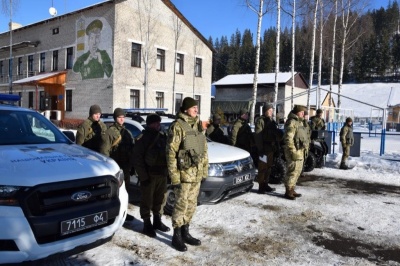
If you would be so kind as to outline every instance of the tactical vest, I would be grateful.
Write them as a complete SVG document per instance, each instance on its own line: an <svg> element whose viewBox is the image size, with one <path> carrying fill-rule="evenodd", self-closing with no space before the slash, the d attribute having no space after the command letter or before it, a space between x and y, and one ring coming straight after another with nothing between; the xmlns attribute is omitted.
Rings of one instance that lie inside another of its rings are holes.
<svg viewBox="0 0 400 266"><path fill-rule="evenodd" d="M162 133L160 132L153 141L148 147L145 153L145 161L147 165L152 167L154 166L163 167L167 166L166 155L166 136Z"/></svg>
<svg viewBox="0 0 400 266"><path fill-rule="evenodd" d="M302 149L308 146L309 142L309 136L307 128L304 126L303 122L299 121L296 120L297 128L296 132L294 136L294 144L297 150Z"/></svg>
<svg viewBox="0 0 400 266"><path fill-rule="evenodd" d="M279 141L279 137L277 123L273 120L269 118L265 117L261 117L264 121L264 125L262 137L264 142L274 142Z"/></svg>
<svg viewBox="0 0 400 266"><path fill-rule="evenodd" d="M188 123L181 119L178 119L177 121L184 131L186 136L181 144L180 149L178 153L178 165L179 169L187 169L193 166L197 166L201 161L204 156L205 150L204 143L206 142L206 138L199 127L196 131ZM201 122L198 126L201 127Z"/></svg>
<svg viewBox="0 0 400 266"><path fill-rule="evenodd" d="M117 138L115 138L112 144L110 153L110 157L117 161L129 161L133 148L133 138L131 134L127 129L123 128L119 132L118 128L113 125L109 127L114 131L115 135L116 133Z"/></svg>
<svg viewBox="0 0 400 266"><path fill-rule="evenodd" d="M354 143L354 139L353 128L349 126L345 125L345 126L349 128L348 129L347 133L345 137L346 141L346 144L350 144L352 146ZM340 134L341 136L343 133L343 131L344 127L342 127Z"/></svg>

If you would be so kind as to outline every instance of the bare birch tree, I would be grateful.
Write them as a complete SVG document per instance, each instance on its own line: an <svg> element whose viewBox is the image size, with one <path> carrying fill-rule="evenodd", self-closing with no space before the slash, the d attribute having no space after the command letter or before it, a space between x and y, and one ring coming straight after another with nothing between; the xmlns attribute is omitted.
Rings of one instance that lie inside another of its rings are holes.
<svg viewBox="0 0 400 266"><path fill-rule="evenodd" d="M313 25L312 40L312 44L310 56L310 65L309 84L309 88L307 96L307 109L310 110L310 91L312 87L313 83L314 62L315 52L315 41L316 37L317 19L317 13L319 4L319 0L313 0L315 1L315 5L312 7L314 8L313 15Z"/></svg>
<svg viewBox="0 0 400 266"><path fill-rule="evenodd" d="M276 47L275 70L275 75L274 94L274 101L273 106L275 111L273 113L273 117L276 121L276 105L277 101L279 84L278 83L279 66L280 54L280 33L281 29L280 24L281 6L281 2L280 0L276 0L277 7L277 11L276 30Z"/></svg>
<svg viewBox="0 0 400 266"><path fill-rule="evenodd" d="M174 51L173 74L172 95L172 111L175 115L176 107L176 101L175 97L176 85L176 74L177 68L176 70L177 55L179 44L180 36L181 38L182 28L183 22L181 21L177 15L173 14L171 18L172 20L172 25L174 37Z"/></svg>
<svg viewBox="0 0 400 266"><path fill-rule="evenodd" d="M257 8L253 5L252 4L250 0L246 0L247 7L251 10L257 14L258 20L257 28L256 47L255 69L254 73L253 82L252 100L252 104L250 114L250 125L254 125L255 110L255 106L257 101L257 95L258 75L259 70L260 52L260 41L261 31L262 19L263 15L267 13L267 11L263 11L264 0L259 0L258 8Z"/></svg>
<svg viewBox="0 0 400 266"><path fill-rule="evenodd" d="M338 0L333 0L334 2L334 15L333 28L332 35L333 33L332 40L332 48L331 52L330 69L330 82L329 91L330 89L329 98L329 107L333 106L332 105L332 93L331 93L333 88L334 68L335 59L336 41L336 30L338 11Z"/></svg>

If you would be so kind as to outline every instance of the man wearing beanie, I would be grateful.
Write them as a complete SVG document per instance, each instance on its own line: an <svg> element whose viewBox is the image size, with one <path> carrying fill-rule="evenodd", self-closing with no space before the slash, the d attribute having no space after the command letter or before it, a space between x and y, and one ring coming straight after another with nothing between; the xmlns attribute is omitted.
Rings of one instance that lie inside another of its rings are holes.
<svg viewBox="0 0 400 266"><path fill-rule="evenodd" d="M324 130L326 129L325 124L325 122L323 118L322 119L323 111L321 109L317 109L316 114L316 115L311 117L310 119L311 125L310 123L311 129L312 130Z"/></svg>
<svg viewBox="0 0 400 266"><path fill-rule="evenodd" d="M216 114L214 115L213 116L212 123L209 124L206 131L206 136L210 138L212 140L216 142L227 144L229 143L227 136L225 136L223 129L220 127L221 117L220 115Z"/></svg>
<svg viewBox="0 0 400 266"><path fill-rule="evenodd" d="M144 222L142 232L149 237L156 237L155 229L164 232L170 231L170 228L163 224L161 220L164 197L167 190L167 177L168 173L166 157L166 148L167 138L164 132L160 131L161 127L161 117L156 114L149 114L146 119L146 127L137 138L133 151L134 163L134 167L140 181L141 198L140 205L140 215ZM151 211L153 214L153 225L151 222Z"/></svg>
<svg viewBox="0 0 400 266"><path fill-rule="evenodd" d="M125 114L124 110L120 108L116 108L113 113L114 121L115 121L107 130L103 136L103 142L100 151L101 153L114 159L123 171L126 190L129 192L130 178L130 173L133 166L133 156L132 156L134 144L134 139L130 131L125 128L124 123L125 118ZM134 218L131 216L127 216L127 220L131 220Z"/></svg>
<svg viewBox="0 0 400 266"><path fill-rule="evenodd" d="M107 130L107 126L100 120L101 114L101 109L97 104L90 106L89 112L89 116L78 128L76 135L76 143L92 150L99 152L102 141L102 135L104 135L106 130Z"/></svg>
<svg viewBox="0 0 400 266"><path fill-rule="evenodd" d="M284 181L286 191L284 196L288 199L293 200L302 195L295 192L295 187L298 179L301 173L303 168L305 152L308 147L309 143L309 138L307 130L303 123L304 117L304 113L307 109L305 106L295 105L292 111L289 113L288 118L285 124L284 141L285 144L284 149L284 153L286 161L287 167L287 174Z"/></svg>
<svg viewBox="0 0 400 266"><path fill-rule="evenodd" d="M172 240L172 246L179 251L186 251L187 247L184 243L196 246L201 245L201 241L191 236L189 232L189 227L197 206L197 200L202 180L208 176L208 148L206 138L203 131L202 124L198 116L198 108L197 103L193 98L187 97L183 100L182 105L176 119L171 125L168 132L168 138L166 151L167 153L167 164L169 176L171 180L171 186L174 190L175 196L175 207L172 214L172 225L174 229Z"/></svg>
<svg viewBox="0 0 400 266"><path fill-rule="evenodd" d="M232 129L231 142L232 145L245 150L251 153L254 146L255 145L254 138L253 134L250 127L248 123L249 114L247 109L241 109L240 112L240 116L235 122Z"/></svg>
<svg viewBox="0 0 400 266"><path fill-rule="evenodd" d="M268 185L269 179L274 161L274 155L279 149L279 142L281 141L282 137L281 131L278 128L278 126L272 116L273 114L273 104L267 104L263 106L263 115L258 118L256 122L255 129L255 143L257 148L258 156L261 157L266 156L266 161L258 160L258 171L257 180L259 184L258 194L264 194L267 192L271 192L276 190Z"/></svg>
<svg viewBox="0 0 400 266"><path fill-rule="evenodd" d="M350 117L347 117L344 125L341 129L340 134L340 139L342 147L343 152L340 167L340 169L346 170L350 167L346 164L348 158L350 154L350 147L353 146L354 142L354 138L352 125L353 121Z"/></svg>

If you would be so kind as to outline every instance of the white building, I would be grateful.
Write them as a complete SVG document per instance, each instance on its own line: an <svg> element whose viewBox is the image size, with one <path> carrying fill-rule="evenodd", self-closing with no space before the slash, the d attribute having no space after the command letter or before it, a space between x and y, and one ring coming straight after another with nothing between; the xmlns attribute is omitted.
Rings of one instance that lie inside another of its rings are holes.
<svg viewBox="0 0 400 266"><path fill-rule="evenodd" d="M62 118L86 118L90 105L97 104L101 106L103 113L111 113L116 107L127 108L167 108L169 113L175 113L186 96L194 97L199 103L201 119L206 120L210 114L210 96L212 57L213 48L207 41L176 8L169 0L110 0L76 11L15 29L12 33L12 93L22 95L21 106L28 107L39 110L59 110ZM9 82L10 32L0 33L0 93L8 93L10 89Z"/></svg>

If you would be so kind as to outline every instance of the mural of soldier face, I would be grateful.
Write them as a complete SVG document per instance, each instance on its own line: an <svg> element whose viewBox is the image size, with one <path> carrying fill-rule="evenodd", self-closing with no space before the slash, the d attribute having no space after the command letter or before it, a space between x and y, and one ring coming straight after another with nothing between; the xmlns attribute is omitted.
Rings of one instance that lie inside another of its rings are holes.
<svg viewBox="0 0 400 266"><path fill-rule="evenodd" d="M89 37L88 39L89 49L92 56L95 55L98 49L98 47L100 43L101 38L101 34L100 31L94 31L89 34Z"/></svg>

